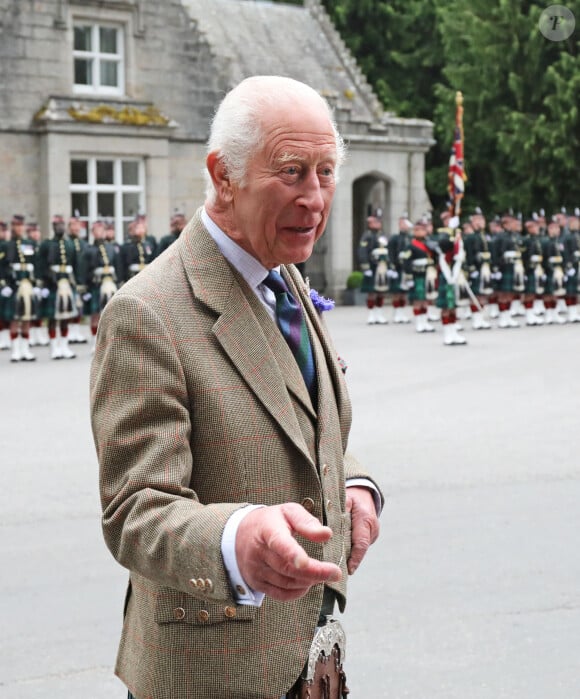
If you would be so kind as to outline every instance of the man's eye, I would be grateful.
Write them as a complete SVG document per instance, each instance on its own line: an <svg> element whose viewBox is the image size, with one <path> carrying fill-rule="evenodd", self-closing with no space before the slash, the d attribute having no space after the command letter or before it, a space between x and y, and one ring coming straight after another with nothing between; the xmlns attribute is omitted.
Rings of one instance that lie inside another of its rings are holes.
<svg viewBox="0 0 580 699"><path fill-rule="evenodd" d="M299 171L297 166L291 165L284 168L284 173L290 175L294 175L298 174Z"/></svg>
<svg viewBox="0 0 580 699"><path fill-rule="evenodd" d="M325 177L329 177L333 176L334 172L333 168L331 167L325 167L321 169L320 174Z"/></svg>

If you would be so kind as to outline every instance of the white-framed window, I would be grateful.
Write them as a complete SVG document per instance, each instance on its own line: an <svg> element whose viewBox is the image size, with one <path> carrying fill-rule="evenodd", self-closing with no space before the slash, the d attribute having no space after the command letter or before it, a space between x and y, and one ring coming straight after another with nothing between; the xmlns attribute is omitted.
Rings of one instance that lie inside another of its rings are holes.
<svg viewBox="0 0 580 699"><path fill-rule="evenodd" d="M78 216L86 225L88 231L95 220L114 220L117 242L122 243L127 239L128 224L139 214L145 214L144 160L136 158L114 158L102 156L91 157L73 156L70 162L70 189L71 213Z"/></svg>
<svg viewBox="0 0 580 699"><path fill-rule="evenodd" d="M99 24L83 21L74 22L74 40L73 51L74 73L74 92L79 93L120 96L124 94L125 88L125 57L123 28L117 25Z"/></svg>

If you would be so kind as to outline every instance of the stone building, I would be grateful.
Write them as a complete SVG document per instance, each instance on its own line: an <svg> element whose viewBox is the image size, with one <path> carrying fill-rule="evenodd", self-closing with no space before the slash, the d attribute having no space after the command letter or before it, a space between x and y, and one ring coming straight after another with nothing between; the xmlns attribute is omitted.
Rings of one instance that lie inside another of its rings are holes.
<svg viewBox="0 0 580 699"><path fill-rule="evenodd" d="M399 118L384 111L318 0L304 0L303 7L253 0L0 0L0 220L19 212L37 219L47 235L52 214L78 212L87 224L99 217L113 218L119 241L124 237L128 222L138 213L147 213L150 232L159 237L167 232L170 214L178 208L190 216L203 199L205 147L209 121L222 94L244 77L254 74L283 74L306 82L325 96L334 107L339 128L349 148L328 227L306 268L314 286L337 295L354 265L354 251L369 209L382 208L386 232L392 231L402 210L415 217L430 207L424 184L424 158L433 141L431 121Z"/></svg>

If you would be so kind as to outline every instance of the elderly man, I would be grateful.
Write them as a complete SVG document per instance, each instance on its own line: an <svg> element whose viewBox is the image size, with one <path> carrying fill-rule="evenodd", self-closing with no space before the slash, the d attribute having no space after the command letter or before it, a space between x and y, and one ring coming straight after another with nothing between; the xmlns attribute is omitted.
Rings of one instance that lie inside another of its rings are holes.
<svg viewBox="0 0 580 699"><path fill-rule="evenodd" d="M381 493L347 449L351 412L345 382L334 346L294 264L306 260L326 227L344 149L326 101L308 86L287 78L264 76L245 79L225 97L212 122L207 159L208 191L206 201L170 248L115 294L101 316L91 376L92 423L99 460L104 536L115 558L132 572L116 671L136 699L265 699L298 696L315 629L329 620L336 605L343 611L346 601L346 576L355 572L378 533L377 512L383 503ZM341 673L333 699L345 690ZM332 658L325 670L333 676L335 664Z"/></svg>

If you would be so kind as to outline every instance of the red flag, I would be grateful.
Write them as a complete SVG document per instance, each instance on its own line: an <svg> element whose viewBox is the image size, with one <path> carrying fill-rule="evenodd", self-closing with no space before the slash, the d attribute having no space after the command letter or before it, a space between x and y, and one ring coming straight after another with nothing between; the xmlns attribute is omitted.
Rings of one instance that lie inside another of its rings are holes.
<svg viewBox="0 0 580 699"><path fill-rule="evenodd" d="M456 114L453 143L451 150L448 173L449 212L454 216L459 216L461 211L461 200L464 195L466 176L464 168L463 137L463 97L461 92L456 92Z"/></svg>

